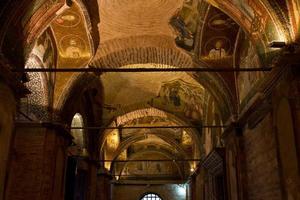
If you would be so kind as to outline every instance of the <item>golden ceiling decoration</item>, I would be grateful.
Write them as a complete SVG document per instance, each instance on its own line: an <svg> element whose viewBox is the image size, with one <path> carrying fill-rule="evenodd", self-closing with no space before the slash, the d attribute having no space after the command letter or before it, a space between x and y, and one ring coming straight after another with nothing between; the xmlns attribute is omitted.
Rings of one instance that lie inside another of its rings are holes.
<svg viewBox="0 0 300 200"><path fill-rule="evenodd" d="M88 33L85 17L80 6L75 2L73 2L72 6L55 19L52 23L51 26L55 36L58 52L57 68L68 68L85 67L90 60L93 52L91 48L91 39ZM56 73L55 93L54 91L55 100L54 104L56 105L61 94L62 94L67 82L68 82L74 73Z"/></svg>

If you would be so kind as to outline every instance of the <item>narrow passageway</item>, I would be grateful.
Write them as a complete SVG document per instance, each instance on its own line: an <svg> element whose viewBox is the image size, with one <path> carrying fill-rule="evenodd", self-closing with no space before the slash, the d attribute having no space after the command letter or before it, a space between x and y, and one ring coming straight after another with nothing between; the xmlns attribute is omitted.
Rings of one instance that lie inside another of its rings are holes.
<svg viewBox="0 0 300 200"><path fill-rule="evenodd" d="M300 2L295 0L88 0L6 0L0 7L0 200L245 200L300 200L300 130L297 126L300 122L300 78L299 74Z"/></svg>

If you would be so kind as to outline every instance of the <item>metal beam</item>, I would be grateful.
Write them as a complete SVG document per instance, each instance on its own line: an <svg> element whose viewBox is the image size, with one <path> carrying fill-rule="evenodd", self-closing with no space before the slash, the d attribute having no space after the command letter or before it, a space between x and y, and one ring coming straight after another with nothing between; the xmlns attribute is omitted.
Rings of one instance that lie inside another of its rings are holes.
<svg viewBox="0 0 300 200"><path fill-rule="evenodd" d="M199 128L203 129L212 128L225 128L229 126L223 125L204 125L202 126L139 126L121 127L96 127L98 126L92 127L70 127L70 129L83 129L88 130L109 129L113 129L111 130L118 129L170 129L179 128L183 129L194 128Z"/></svg>
<svg viewBox="0 0 300 200"><path fill-rule="evenodd" d="M136 162L199 162L203 160L200 159L156 159L158 160L154 159L150 159L152 160L146 159L140 159L138 160L98 160L98 162L110 162L119 163Z"/></svg>
<svg viewBox="0 0 300 200"><path fill-rule="evenodd" d="M184 129L193 128L199 128L203 129L210 128L226 128L230 126L224 125L210 125L196 126L188 125L182 126L178 125L174 126L137 126L119 127L112 127L96 126L78 127L69 127L68 125L64 124L48 122L45 122L31 121L27 123L30 124L30 127L34 128L38 127L47 126L54 124L56 124L67 129L72 129L94 130L102 130L109 129L113 130L118 129L167 129L180 128Z"/></svg>
<svg viewBox="0 0 300 200"><path fill-rule="evenodd" d="M109 72L255 72L259 71L266 72L270 71L274 68L272 67L267 67L259 68L255 67L243 68L218 67L206 67L202 68L198 67L192 68L194 67L188 68L102 68L91 67L87 68L35 68L15 69L11 70L14 72L25 72L29 73L38 72L56 72L60 73L75 72L79 73L82 72L108 73Z"/></svg>

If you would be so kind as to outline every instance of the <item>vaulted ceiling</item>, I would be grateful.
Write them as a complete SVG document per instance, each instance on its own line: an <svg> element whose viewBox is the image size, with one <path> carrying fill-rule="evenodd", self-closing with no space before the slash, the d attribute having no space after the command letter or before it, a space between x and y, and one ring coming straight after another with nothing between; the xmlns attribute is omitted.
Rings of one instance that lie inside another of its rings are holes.
<svg viewBox="0 0 300 200"><path fill-rule="evenodd" d="M30 4L31 10L26 13L22 21L25 32L25 37L27 68L83 68L87 67L104 68L169 68L192 67L252 68L269 66L278 52L269 48L268 43L275 40L289 42L298 39L299 21L297 17L299 5L297 1L249 0L127 0L111 0L91 1L80 0L68 1L61 0L48 2L36 0ZM185 126L222 125L233 116L237 116L251 99L255 90L266 74L262 72L245 73L239 72L217 73L194 73L188 72L140 73L112 73L96 74L103 86L103 104L102 121L104 126L116 127L153 126ZM136 160L147 158L151 160L170 159L199 159L209 152L213 146L223 146L220 137L222 129L204 129L196 128L142 129L111 129L103 132L99 142L100 158L110 160L104 166L118 178L128 179L132 176L142 178L146 175L168 179L184 179L194 168L197 162L167 162L162 164L158 162L115 162L121 160ZM68 93L79 74L71 73L35 73L28 75L31 81L26 85L33 91L29 97L35 108L47 106L57 110ZM40 118L42 110L35 109L36 118ZM9 35L3 41L9 41ZM37 25L46 24L43 28ZM6 52L12 51L3 47Z"/></svg>

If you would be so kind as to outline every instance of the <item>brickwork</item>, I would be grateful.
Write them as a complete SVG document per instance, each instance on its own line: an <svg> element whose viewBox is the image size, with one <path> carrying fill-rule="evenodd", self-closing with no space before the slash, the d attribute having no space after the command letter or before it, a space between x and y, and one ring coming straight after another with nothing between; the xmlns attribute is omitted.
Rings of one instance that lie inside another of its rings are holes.
<svg viewBox="0 0 300 200"><path fill-rule="evenodd" d="M254 129L245 131L244 140L246 160L247 186L246 185L248 200L281 200L281 190L279 174L279 169L277 157L275 136L274 136L272 128L272 118L271 114L268 114L261 123L257 125Z"/></svg>
<svg viewBox="0 0 300 200"><path fill-rule="evenodd" d="M58 150L61 142L54 131L43 127L17 127L10 161L8 179L6 191L6 199L13 200L18 199L28 199L33 200L44 199L42 200L52 199L52 195L58 197L62 197L62 195L53 194L53 191L57 191L61 192L61 190L54 190L56 184L61 187L62 184L58 184L55 181L58 175L54 171L61 171L61 175L64 171L64 165L56 165L56 159ZM56 166L61 166L62 169L55 169Z"/></svg>
<svg viewBox="0 0 300 200"><path fill-rule="evenodd" d="M0 200L4 199L3 198L5 176L7 169L7 165L9 157L9 152L14 122L14 117L16 105L15 104L15 100L11 90L6 86L4 84L0 83L0 135Z"/></svg>

